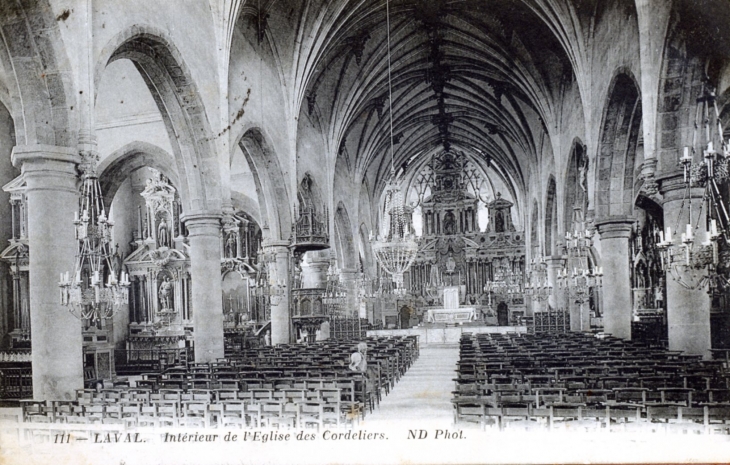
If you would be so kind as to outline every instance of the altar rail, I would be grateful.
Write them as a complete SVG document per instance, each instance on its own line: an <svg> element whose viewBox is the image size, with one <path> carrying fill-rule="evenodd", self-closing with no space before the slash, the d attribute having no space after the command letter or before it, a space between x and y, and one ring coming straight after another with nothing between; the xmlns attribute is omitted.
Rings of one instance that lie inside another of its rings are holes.
<svg viewBox="0 0 730 465"><path fill-rule="evenodd" d="M0 363L0 399L17 399L33 397L31 361L25 362L4 362Z"/></svg>
<svg viewBox="0 0 730 465"><path fill-rule="evenodd" d="M155 372L163 370L167 366L185 364L193 358L192 348L160 349L155 348L153 349L119 349L115 350L115 364L117 375L121 376L139 374L152 371Z"/></svg>
<svg viewBox="0 0 730 465"><path fill-rule="evenodd" d="M374 337L397 336L418 336L420 345L458 344L461 337L462 333L472 333L476 334L485 333L498 333L502 334L513 333L527 333L527 327L523 326L469 326L467 327L458 326L454 327L437 328L435 327L420 327L405 329L373 330L367 331L367 337Z"/></svg>

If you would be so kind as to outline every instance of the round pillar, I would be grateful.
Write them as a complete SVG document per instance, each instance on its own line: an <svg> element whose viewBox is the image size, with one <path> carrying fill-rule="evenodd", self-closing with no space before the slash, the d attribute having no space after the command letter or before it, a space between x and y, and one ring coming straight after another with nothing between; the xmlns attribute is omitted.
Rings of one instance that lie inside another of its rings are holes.
<svg viewBox="0 0 730 465"><path fill-rule="evenodd" d="M317 252L308 252L306 255L306 259L302 264L302 277L301 288L307 289L326 288L327 274L329 266L329 258L320 256Z"/></svg>
<svg viewBox="0 0 730 465"><path fill-rule="evenodd" d="M596 224L600 235L601 247L601 264L603 268L603 313L604 331L616 337L631 340L632 302L632 295L630 275L629 239L634 219L623 217L598 220Z"/></svg>
<svg viewBox="0 0 730 465"><path fill-rule="evenodd" d="M283 344L289 343L291 330L289 283L289 274L290 253L288 247L290 242L284 241L270 241L263 245L265 252L271 254L275 257L272 269L275 270L276 276L270 276L270 280L274 280L283 281L286 287L283 294L275 304L272 299L271 306L271 341L272 345Z"/></svg>
<svg viewBox="0 0 730 465"><path fill-rule="evenodd" d="M671 272L666 273L667 314L669 349L680 351L693 355L701 355L706 359L711 358L711 352L710 313L711 301L705 285L695 290L688 289L679 282ZM660 190L664 197L663 207L664 217L664 225L675 229L678 215L684 201L685 207L680 223L682 229L687 222L687 205L683 198L685 192L683 178L681 174L661 179ZM696 224L696 217L703 194L702 189L696 188L691 190L691 196L693 204L693 213L692 224ZM675 244L679 242L679 237L683 229L673 231ZM705 224L705 216L704 212L698 224ZM679 277L689 280L689 277L680 272Z"/></svg>
<svg viewBox="0 0 730 465"><path fill-rule="evenodd" d="M191 306L193 311L194 331L194 358L196 363L208 363L224 357L224 345L221 270L220 229L220 215L210 214L197 214L184 217L184 222L189 234L191 271L191 286L192 293Z"/></svg>
<svg viewBox="0 0 730 465"><path fill-rule="evenodd" d="M359 318L360 314L357 280L360 273L356 270L343 269L341 272L341 278L347 291L346 302L346 315L351 318Z"/></svg>
<svg viewBox="0 0 730 465"><path fill-rule="evenodd" d="M545 306L545 304L538 310L547 310L548 306L556 310L568 310L567 299L564 292L558 287L557 277L558 273L564 268L565 258L558 255L554 256L546 257L545 260L548 266L548 281L553 288L553 292L549 297Z"/></svg>
<svg viewBox="0 0 730 465"><path fill-rule="evenodd" d="M13 147L12 158L13 166L20 167L27 185L29 256L29 273L33 393L34 400L71 400L76 398L75 390L83 388L82 323L59 303L59 275L73 270L76 250L73 217L78 204L77 176L76 166L81 160L76 149L62 147L33 145Z"/></svg>

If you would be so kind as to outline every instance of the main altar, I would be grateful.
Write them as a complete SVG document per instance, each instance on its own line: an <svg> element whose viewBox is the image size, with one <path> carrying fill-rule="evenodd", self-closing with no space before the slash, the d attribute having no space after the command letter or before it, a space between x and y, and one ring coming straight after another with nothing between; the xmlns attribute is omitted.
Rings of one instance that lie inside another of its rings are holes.
<svg viewBox="0 0 730 465"><path fill-rule="evenodd" d="M427 323L447 323L451 324L475 321L477 317L476 308L472 307L459 307L459 287L453 286L444 288L443 294L444 308L432 309L427 309Z"/></svg>

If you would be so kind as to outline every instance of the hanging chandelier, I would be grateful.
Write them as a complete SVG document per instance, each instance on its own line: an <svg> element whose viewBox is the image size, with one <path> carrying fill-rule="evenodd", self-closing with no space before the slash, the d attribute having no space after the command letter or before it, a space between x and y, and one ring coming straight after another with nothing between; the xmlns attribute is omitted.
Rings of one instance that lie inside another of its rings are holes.
<svg viewBox="0 0 730 465"><path fill-rule="evenodd" d="M327 311L326 313L332 315L338 315L346 307L347 291L342 281L341 274L336 262L332 261L329 266L326 277L326 285L325 290L322 296L322 303L324 304Z"/></svg>
<svg viewBox="0 0 730 465"><path fill-rule="evenodd" d="M78 210L75 214L74 220L77 251L72 275L67 272L61 274L59 285L61 289L60 301L77 318L94 322L111 318L124 305L128 303L128 291L130 283L128 274L115 268L111 250L113 223L106 215L102 194L96 171L97 156L93 154L85 154L82 166L83 178L83 189Z"/></svg>
<svg viewBox="0 0 730 465"><path fill-rule="evenodd" d="M596 266L591 267L589 258L593 235L589 229L584 231L577 230L573 233L566 233L566 247L567 259L565 267L559 271L557 277L558 287L568 292L569 297L582 306L590 298L590 288L602 288L603 268Z"/></svg>
<svg viewBox="0 0 730 465"><path fill-rule="evenodd" d="M381 224L381 234L376 238L371 237L371 244L374 255L381 268L390 275L395 285L395 294L402 296L408 292L404 286L404 273L409 269L416 257L418 250L418 244L410 223L410 216L406 214L405 197L396 179L394 165L392 95L390 36L389 7L389 0L386 1L388 77L390 132L391 178L385 190L386 198L385 208Z"/></svg>
<svg viewBox="0 0 730 465"><path fill-rule="evenodd" d="M548 266L543 257L538 258L540 259L534 258L532 266L528 271L524 286L526 296L531 298L533 301L541 303L545 302L553 292L553 287L548 278Z"/></svg>
<svg viewBox="0 0 730 465"><path fill-rule="evenodd" d="M483 288L484 293L488 296L488 307L492 308L492 296L494 295L497 300L502 300L510 304L518 297L524 295L523 283L523 279L520 272L513 269L507 264L501 262L494 270L493 280L487 280Z"/></svg>
<svg viewBox="0 0 730 465"><path fill-rule="evenodd" d="M730 148L724 138L714 91L704 88L702 96L698 98L692 143L692 147L685 147L679 162L682 167L685 187L683 199L674 227L675 233L683 223L683 230L680 241L674 242L671 225L666 228L666 235L660 230L657 246L660 252L662 267L669 272L673 279L687 289L694 290L707 286L710 294L721 292L730 286L727 273L730 262L728 247L728 231L730 223L727 204L721 193L720 185L729 180ZM692 199L692 188L703 188L703 196L698 206ZM702 161L694 162L697 153L702 153Z"/></svg>
<svg viewBox="0 0 730 465"><path fill-rule="evenodd" d="M566 250L567 258L564 268L558 271L557 280L558 287L566 293L570 300L579 305L580 319L580 330L584 330L583 323L584 304L590 301L592 289L596 291L602 288L603 271L601 267L591 265L590 256L593 234L588 228L583 231L578 229L572 233L566 233Z"/></svg>

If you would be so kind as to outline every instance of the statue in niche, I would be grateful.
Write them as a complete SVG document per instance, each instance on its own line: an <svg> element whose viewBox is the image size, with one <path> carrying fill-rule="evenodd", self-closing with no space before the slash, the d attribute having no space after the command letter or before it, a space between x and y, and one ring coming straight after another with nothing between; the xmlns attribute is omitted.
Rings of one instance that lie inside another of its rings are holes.
<svg viewBox="0 0 730 465"><path fill-rule="evenodd" d="M237 254L237 247L236 243L235 232L228 233L225 246L226 254L227 258L236 258Z"/></svg>
<svg viewBox="0 0 730 465"><path fill-rule="evenodd" d="M587 178L588 160L587 156L583 156L579 162L578 171L578 179L579 185L583 192L587 192L586 182Z"/></svg>
<svg viewBox="0 0 730 465"><path fill-rule="evenodd" d="M158 225L157 236L158 247L169 247L169 237L168 226L164 217L163 217Z"/></svg>
<svg viewBox="0 0 730 465"><path fill-rule="evenodd" d="M449 255L447 259L445 264L447 273L452 274L454 273L456 266L456 262L453 257L451 252L449 252Z"/></svg>
<svg viewBox="0 0 730 465"><path fill-rule="evenodd" d="M504 232L505 227L504 224L504 215L502 210L497 210L495 214L495 232L500 233Z"/></svg>
<svg viewBox="0 0 730 465"><path fill-rule="evenodd" d="M445 214L444 219L444 233L447 235L454 235L456 232L456 226L455 217L453 213L450 211Z"/></svg>
<svg viewBox="0 0 730 465"><path fill-rule="evenodd" d="M172 287L172 283L169 277L166 277L164 281L161 283L158 294L160 306L162 310L168 310L172 309L171 301Z"/></svg>

